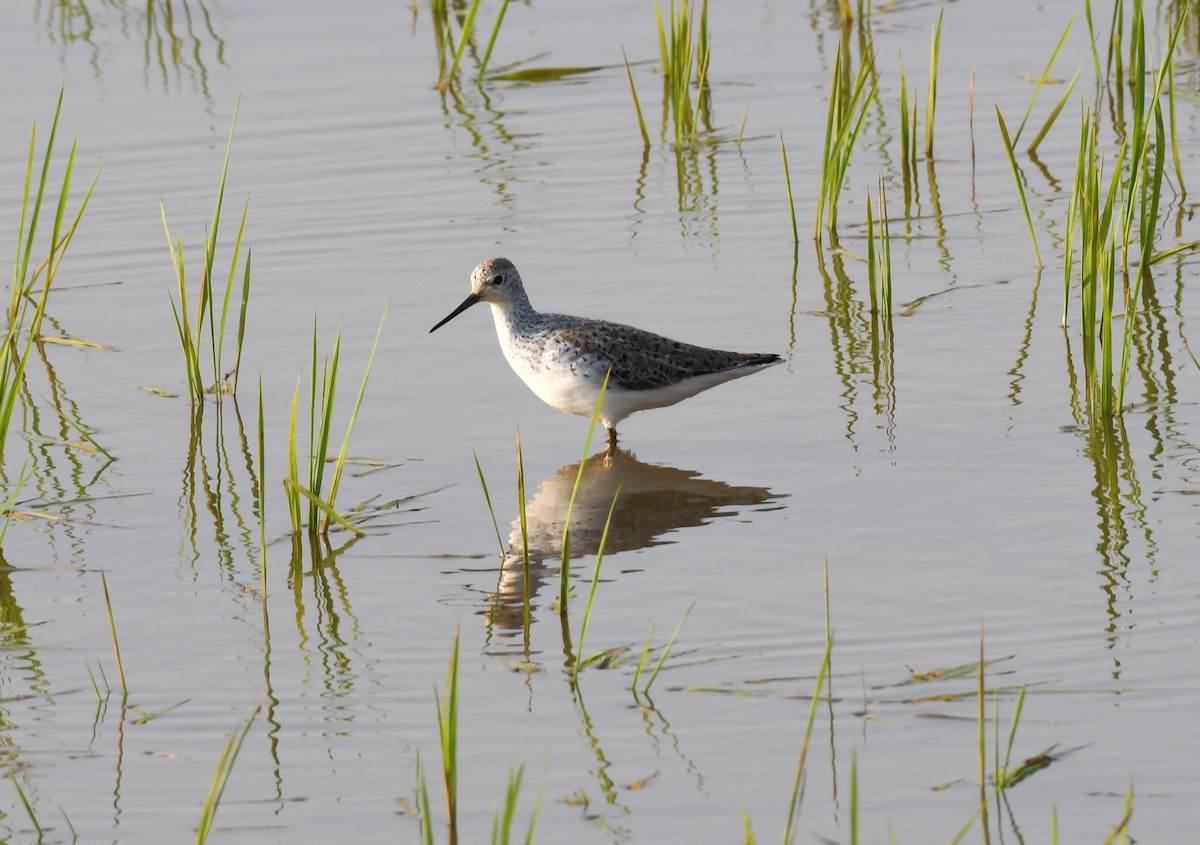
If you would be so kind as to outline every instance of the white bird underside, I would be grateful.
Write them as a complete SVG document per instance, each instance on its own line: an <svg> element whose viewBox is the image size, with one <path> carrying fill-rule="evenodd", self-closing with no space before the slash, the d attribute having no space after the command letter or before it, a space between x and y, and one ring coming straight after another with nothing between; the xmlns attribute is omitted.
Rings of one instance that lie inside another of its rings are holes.
<svg viewBox="0 0 1200 845"><path fill-rule="evenodd" d="M754 373L780 362L776 355L736 353L690 345L626 325L555 314L538 315L545 324L537 331L519 336L514 333L503 309L493 303L493 314L500 344L512 369L541 400L564 412L586 417L593 415L606 374L611 373L599 417L608 429L615 429L618 423L635 412L669 406L725 382Z"/></svg>

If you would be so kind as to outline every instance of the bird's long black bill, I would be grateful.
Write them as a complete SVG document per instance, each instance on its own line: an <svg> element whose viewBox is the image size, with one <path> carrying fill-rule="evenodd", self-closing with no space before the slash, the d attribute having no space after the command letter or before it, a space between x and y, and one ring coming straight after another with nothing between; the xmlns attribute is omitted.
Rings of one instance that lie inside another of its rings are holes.
<svg viewBox="0 0 1200 845"><path fill-rule="evenodd" d="M429 333L433 332L473 305L480 301L476 294L471 294L456 308L448 315L431 328Z"/></svg>

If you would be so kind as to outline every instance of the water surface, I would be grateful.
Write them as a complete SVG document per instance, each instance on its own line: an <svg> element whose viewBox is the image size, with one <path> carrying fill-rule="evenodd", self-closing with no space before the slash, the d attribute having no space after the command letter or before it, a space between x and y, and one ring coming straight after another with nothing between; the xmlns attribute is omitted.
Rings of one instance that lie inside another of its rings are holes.
<svg viewBox="0 0 1200 845"><path fill-rule="evenodd" d="M848 839L851 755L857 769L861 831L873 840L946 841L974 814L978 801L975 676L913 684L913 675L973 663L983 627L1003 738L1021 686L1029 689L1013 758L1063 754L1008 794L992 833L1045 841L1055 811L1063 841L1104 841L1135 782L1134 837L1168 842L1195 828L1197 651L1196 371L1184 348L1196 307L1183 293L1197 271L1191 254L1158 266L1146 292L1124 423L1093 425L1081 400L1077 292L1062 331L1062 237L1078 139L1074 104L1022 170L1047 268L1038 274L992 106L1017 123L1074 8L1068 4L902 4L877 18L873 37L882 80L842 199L842 254L811 242L830 73L841 32L825 8L712 6L711 129L699 149L678 156L657 131L661 105L653 6L630 2L566 10L513 3L491 59L491 68L598 67L551 82L473 81L497 5L486 4L458 86L440 93L431 11L375 2L337 13L322 3L5 5L0 11L0 239L15 245L30 125L43 143L62 88L59 159L77 136L76 193L104 161L102 174L51 296L46 334L86 338L113 349L38 347L5 454L6 491L29 465L28 506L66 519L12 525L4 541L2 709L10 768L50 841L90 840L157 842L190 836L228 735L262 703L226 791L214 837L252 842L419 837L410 812L418 751L443 825L435 705L456 630L461 638L460 811L465 840L484 837L512 764L527 765L518 826L541 794L538 840L690 842L744 839L743 809L761 839L782 831L826 630L825 564L834 641L832 702L820 707L800 819L801 840ZM517 262L536 308L624 321L695 343L784 354L786 365L625 422L617 461L595 461L573 516L575 597L567 643L557 609L561 528L587 425L544 406L507 370L486 314L473 310L431 337L426 330L463 298L475 263L501 253ZM282 492L291 393L308 374L314 318L325 350L342 329L340 436L381 315L391 306L351 449L390 468L347 480L339 502L415 496L361 540L292 546ZM159 205L197 258L239 97L223 233L248 199L254 282L239 398L194 409L136 386L181 394L186 383L167 294L174 284ZM945 11L934 162L921 161L907 217L898 160L898 59L923 104L931 25ZM893 202L894 342L881 348L867 310L863 197L883 173ZM621 489L585 650L615 649L616 665L568 676L604 518L616 486ZM1194 31L1182 43L1177 116L1185 175L1198 156ZM499 551L514 539L519 428L531 531L530 620L523 617L524 573ZM670 661L640 704L629 691L637 655L649 635L661 646L691 606ZM1078 96L1093 96L1082 15L1053 74L1061 81L1084 65ZM1163 245L1198 238L1190 201L1170 197ZM12 784L1 795L7 839L37 838ZM122 701L99 574L106 572L129 690ZM644 151L621 58L625 49L654 137ZM787 141L801 237L794 248L778 135ZM263 598L255 490L266 489L267 593ZM259 476L255 444L259 377L265 401L266 468ZM64 445L84 426L113 458ZM1030 123L1040 123L1063 87L1044 91ZM500 542L477 478L476 456L489 484ZM1166 7L1152 16L1155 45L1165 42Z"/></svg>

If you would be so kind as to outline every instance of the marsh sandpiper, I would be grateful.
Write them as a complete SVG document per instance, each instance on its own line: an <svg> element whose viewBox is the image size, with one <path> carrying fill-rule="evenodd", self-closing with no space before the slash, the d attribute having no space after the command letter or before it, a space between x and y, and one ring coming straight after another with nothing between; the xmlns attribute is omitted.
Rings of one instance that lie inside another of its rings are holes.
<svg viewBox="0 0 1200 845"><path fill-rule="evenodd" d="M728 352L684 343L627 325L565 315L538 313L530 303L517 268L507 258L492 258L476 266L471 276L471 292L457 308L430 329L431 333L470 307L480 302L490 303L500 345L509 365L533 392L546 403L567 413L588 417L593 414L606 373L611 375L598 417L607 429L609 450L616 448L616 425L634 412L669 406L726 381L745 376L780 362L779 355Z"/></svg>

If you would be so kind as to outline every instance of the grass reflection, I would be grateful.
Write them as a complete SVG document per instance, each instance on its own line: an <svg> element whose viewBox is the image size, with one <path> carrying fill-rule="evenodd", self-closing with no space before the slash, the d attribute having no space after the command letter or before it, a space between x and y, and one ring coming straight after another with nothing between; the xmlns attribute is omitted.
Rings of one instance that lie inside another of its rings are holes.
<svg viewBox="0 0 1200 845"><path fill-rule="evenodd" d="M858 448L860 412L857 408L862 394L862 381L868 381L872 413L881 418L889 452L895 450L897 399L895 381L894 349L895 341L891 315L870 307L863 299L847 270L846 257L851 254L843 250L835 233L831 231L828 260L823 246L817 245L817 268L823 283L825 309L818 315L825 318L829 327L831 348L834 354L834 369L842 386L843 410L846 416L846 438Z"/></svg>
<svg viewBox="0 0 1200 845"><path fill-rule="evenodd" d="M163 92L168 94L182 90L186 84L192 91L210 99L210 63L227 66L225 40L218 30L218 23L207 0L147 0L140 2L124 0L42 0L34 5L34 13L44 27L50 40L65 47L82 46L88 49L93 74L98 78L102 77L104 33L114 31L128 38L140 35L146 86L150 85L152 76L158 76Z"/></svg>
<svg viewBox="0 0 1200 845"><path fill-rule="evenodd" d="M258 546L259 524L263 517L260 508L260 490L262 482L236 398L207 407L203 402L192 406L189 418L188 438L178 501L184 524L185 559L194 569L210 554L208 543L215 549L218 565L227 583L255 582L248 578L249 572L257 573L260 563ZM246 566L245 571L235 563L240 558ZM205 423L205 416L211 416L211 426ZM206 531L212 531L208 539L202 539Z"/></svg>

